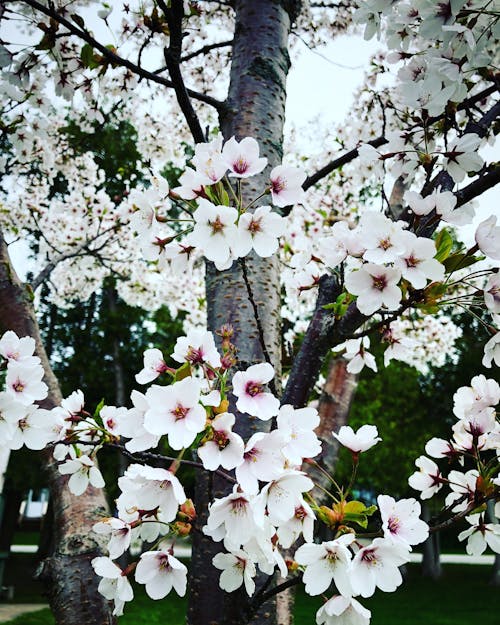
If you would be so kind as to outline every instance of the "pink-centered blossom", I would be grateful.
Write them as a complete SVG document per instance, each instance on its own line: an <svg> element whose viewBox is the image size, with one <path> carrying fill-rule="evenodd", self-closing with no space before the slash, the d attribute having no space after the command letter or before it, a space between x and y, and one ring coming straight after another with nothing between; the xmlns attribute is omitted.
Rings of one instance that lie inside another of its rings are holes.
<svg viewBox="0 0 500 625"><path fill-rule="evenodd" d="M431 497L440 490L445 481L442 477L440 470L436 463L424 456L421 456L415 460L415 464L419 469L419 471L415 472L408 478L408 482L411 487L416 490L421 491L420 499L427 499Z"/></svg>
<svg viewBox="0 0 500 625"><path fill-rule="evenodd" d="M146 397L149 407L144 416L144 428L149 432L156 435L167 434L170 446L174 449L179 450L192 444L197 434L205 429L206 415L204 408L199 404L201 385L200 381L191 377L187 377L169 386L160 386L154 385L147 390Z"/></svg>
<svg viewBox="0 0 500 625"><path fill-rule="evenodd" d="M284 441L283 436L277 429L269 433L258 432L251 436L246 445L243 456L243 462L236 467L236 478L238 482L245 491L249 493L254 494L258 492L258 480L268 482L277 478L283 471L285 459L281 451Z"/></svg>
<svg viewBox="0 0 500 625"><path fill-rule="evenodd" d="M40 363L40 359L33 355L36 346L34 338L28 336L19 338L15 332L11 331L6 331L0 339L0 355L9 361L22 363L26 366L35 365Z"/></svg>
<svg viewBox="0 0 500 625"><path fill-rule="evenodd" d="M132 532L129 524L115 517L110 517L93 525L93 530L94 532L101 535L110 536L107 547L108 549L110 558L115 559L121 556L130 546Z"/></svg>
<svg viewBox="0 0 500 625"><path fill-rule="evenodd" d="M345 534L334 540L319 544L309 543L302 545L295 553L294 559L299 564L306 567L303 577L306 592L314 596L325 592L333 581L341 594L350 597L353 593L350 581L349 571L351 564L352 554L348 547L355 539L354 534Z"/></svg>
<svg viewBox="0 0 500 625"><path fill-rule="evenodd" d="M214 566L222 571L219 581L220 588L229 593L232 592L244 584L246 592L250 596L255 592L255 583L253 579L256 574L256 568L249 556L245 551L238 549L231 553L219 553L213 558L212 562Z"/></svg>
<svg viewBox="0 0 500 625"><path fill-rule="evenodd" d="M231 257L231 247L237 236L236 222L238 214L235 208L221 205L217 206L205 199L201 198L198 201L198 207L193 216L195 223L194 230L187 236L187 242L201 249L206 257L215 263L217 267L225 265Z"/></svg>
<svg viewBox="0 0 500 625"><path fill-rule="evenodd" d="M358 296L356 302L358 308L361 313L368 316L380 309L384 307L389 310L395 310L399 307L402 296L401 290L397 285L401 277L400 270L371 263L366 263L359 269L355 271L351 271L346 274L345 283L347 290L351 293Z"/></svg>
<svg viewBox="0 0 500 625"><path fill-rule="evenodd" d="M485 523L484 514L475 514L466 517L466 521L470 524L469 528L463 531L457 536L460 541L467 540L466 550L469 555L478 556L482 554L488 546L496 553L500 553L500 524L496 523Z"/></svg>
<svg viewBox="0 0 500 625"><path fill-rule="evenodd" d="M232 431L235 421L234 415L228 412L219 414L212 420L210 424L212 432L211 438L202 444L197 451L199 457L205 469L213 471L220 466L228 470L233 469L243 462L244 443L241 437Z"/></svg>
<svg viewBox="0 0 500 625"><path fill-rule="evenodd" d="M71 458L63 463L59 465L58 469L61 474L71 476L68 483L68 487L73 494L78 496L84 493L89 484L97 488L101 488L105 486L104 480L100 471L92 459L85 455L76 456L72 447L70 451Z"/></svg>
<svg viewBox="0 0 500 625"><path fill-rule="evenodd" d="M271 184L270 188L273 204L279 207L283 207L296 204L302 201L304 194L302 186L306 178L306 173L302 170L292 166L280 165L271 170L270 177Z"/></svg>
<svg viewBox="0 0 500 625"><path fill-rule="evenodd" d="M278 250L279 244L278 239L285 233L286 227L286 220L275 212L273 212L269 206L258 206L253 213L247 212L241 215L238 224L237 238L232 246L235 254L240 257L245 257L253 248L258 256L266 258L271 256Z"/></svg>
<svg viewBox="0 0 500 625"><path fill-rule="evenodd" d="M184 596L186 591L187 581L187 567L170 553L162 551L150 551L142 554L135 571L135 578L138 583L145 584L145 589L148 596L155 600L163 598L168 595L173 588L179 596Z"/></svg>
<svg viewBox="0 0 500 625"><path fill-rule="evenodd" d="M267 166L267 158L259 158L259 146L256 140L250 136L243 139L238 143L233 136L225 144L221 152L227 168L232 172L228 175L239 178L248 178L261 172Z"/></svg>
<svg viewBox="0 0 500 625"><path fill-rule="evenodd" d="M386 592L393 592L403 582L399 567L410 560L409 549L405 546L384 538L376 538L371 544L360 549L353 559L350 571L350 579L354 594L359 594L364 597L369 597L373 595L377 587Z"/></svg>
<svg viewBox="0 0 500 625"><path fill-rule="evenodd" d="M420 503L413 498L396 501L395 499L387 495L379 495L377 501L382 520L382 529L384 533L384 537L407 546L414 545L421 543L428 537L429 531L428 525L420 519L421 509Z"/></svg>
<svg viewBox="0 0 500 625"><path fill-rule="evenodd" d="M146 384L154 380L164 373L167 367L161 350L154 348L145 350L144 355L144 367L135 377L138 384Z"/></svg>
<svg viewBox="0 0 500 625"><path fill-rule="evenodd" d="M376 362L374 357L368 350L370 346L370 340L368 336L364 336L356 339L349 339L343 343L333 348L334 353L345 349L344 358L349 361L347 365L347 371L353 374L357 374L363 369L365 365L376 372L377 368Z"/></svg>
<svg viewBox="0 0 500 625"><path fill-rule="evenodd" d="M45 399L48 393L48 387L42 380L44 373L43 368L37 364L25 366L23 362L13 361L8 365L6 380L6 391L13 397L25 405L31 404L35 401Z"/></svg>
<svg viewBox="0 0 500 625"><path fill-rule="evenodd" d="M267 420L278 414L279 408L279 400L271 393L264 391L264 387L275 375L274 368L268 363L260 363L251 366L244 371L240 371L235 373L232 380L233 394L238 398L236 406L239 411L255 416L262 420Z"/></svg>
<svg viewBox="0 0 500 625"><path fill-rule="evenodd" d="M217 368L221 366L221 362L220 355L215 345L213 334L202 329L195 328L191 328L186 335L178 338L171 356L174 360L180 363L187 362L194 366L207 364L213 368Z"/></svg>
<svg viewBox="0 0 500 625"><path fill-rule="evenodd" d="M91 563L96 574L103 578L99 583L98 590L106 599L114 601L114 606L113 615L118 616L122 615L125 602L133 600L133 590L127 577L121 569L108 557L101 556L93 559Z"/></svg>

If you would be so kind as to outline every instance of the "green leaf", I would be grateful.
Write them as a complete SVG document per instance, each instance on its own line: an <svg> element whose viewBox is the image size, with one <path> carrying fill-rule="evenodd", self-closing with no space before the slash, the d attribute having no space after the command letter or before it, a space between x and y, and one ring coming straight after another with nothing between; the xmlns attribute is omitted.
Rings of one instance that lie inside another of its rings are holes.
<svg viewBox="0 0 500 625"><path fill-rule="evenodd" d="M449 255L453 246L453 240L451 236L446 229L442 229L438 234L435 241L437 252L435 257L439 262L443 262Z"/></svg>
<svg viewBox="0 0 500 625"><path fill-rule="evenodd" d="M96 408L94 412L94 418L98 418L102 409L105 404L105 400L103 397L99 403Z"/></svg>
<svg viewBox="0 0 500 625"><path fill-rule="evenodd" d="M468 255L464 253L454 253L447 258L443 261L443 265L444 265L447 273L451 273L458 270L465 268L474 264L479 261L484 260L485 257L479 256Z"/></svg>
<svg viewBox="0 0 500 625"><path fill-rule="evenodd" d="M94 52L92 46L86 43L81 49L80 58L84 66L89 68L93 65L94 61Z"/></svg>

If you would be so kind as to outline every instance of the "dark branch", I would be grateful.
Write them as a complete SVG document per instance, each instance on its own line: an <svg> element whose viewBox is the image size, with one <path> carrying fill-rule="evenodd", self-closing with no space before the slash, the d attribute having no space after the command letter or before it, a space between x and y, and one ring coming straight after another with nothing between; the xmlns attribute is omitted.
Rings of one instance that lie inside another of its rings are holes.
<svg viewBox="0 0 500 625"><path fill-rule="evenodd" d="M200 55L206 54L211 51L215 49L232 46L234 40L232 38L231 40L219 42L211 44L207 44L199 49L185 55L180 58L180 63L185 62L190 60Z"/></svg>
<svg viewBox="0 0 500 625"><path fill-rule="evenodd" d="M25 4L37 10L58 22L60 24L67 28L70 33L81 39L96 49L113 65L125 67L130 70L135 74L145 79L169 88L175 88L174 83L153 73L120 56L95 39L90 33L74 24L56 11L51 4L46 6L35 0L22 0ZM214 107L217 110L222 110L224 103L210 96L190 89L186 89L187 94L192 98Z"/></svg>
<svg viewBox="0 0 500 625"><path fill-rule="evenodd" d="M325 274L320 278L318 295L314 312L299 350L294 359L292 367L281 401L282 405L291 403L295 408L303 407L306 403L313 388L321 367L324 357L332 346L332 333L335 323L335 318L331 310L324 310L324 305L334 302L342 290L335 276Z"/></svg>
<svg viewBox="0 0 500 625"><path fill-rule="evenodd" d="M462 206L487 190L500 183L500 161L489 166L487 173L486 173L456 193L457 199L457 207Z"/></svg>
<svg viewBox="0 0 500 625"><path fill-rule="evenodd" d="M356 148L335 159L310 176L306 178L302 186L304 190L306 190L337 169L357 158L359 153L357 148ZM386 138L382 136L368 142L368 144L376 148L388 142Z"/></svg>
<svg viewBox="0 0 500 625"><path fill-rule="evenodd" d="M196 112L193 107L180 70L180 63L182 48L183 33L182 32L182 21L184 13L182 0L172 0L171 8L168 8L163 0L159 0L158 4L162 9L166 17L170 33L170 40L168 48L164 48L164 56L166 64L176 95L178 103L185 118L192 135L195 143L202 143L206 140L202 129Z"/></svg>

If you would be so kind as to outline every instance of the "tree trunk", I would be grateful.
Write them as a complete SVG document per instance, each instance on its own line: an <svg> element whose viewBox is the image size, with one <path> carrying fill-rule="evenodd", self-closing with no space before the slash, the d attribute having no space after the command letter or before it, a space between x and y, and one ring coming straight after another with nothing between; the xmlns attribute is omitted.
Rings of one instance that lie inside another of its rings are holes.
<svg viewBox="0 0 500 625"><path fill-rule="evenodd" d="M102 490L90 488L80 497L73 496L67 487L68 477L59 474L56 463L50 453L44 452L54 514L55 552L41 564L38 576L45 582L50 603L57 625L109 625L115 622L108 603L97 590L99 579L94 573L90 563L93 558L101 554L101 545L97 537L91 530L98 518L106 513L106 501ZM41 339L33 305L33 293L29 285L21 283L11 264L6 243L0 231L0 335L7 330L13 330L20 336L32 336L36 342L36 353L40 357L45 373L44 381L49 387L48 398L39 404L49 410L59 404L62 398L57 380L51 368Z"/></svg>
<svg viewBox="0 0 500 625"><path fill-rule="evenodd" d="M276 166L282 160L282 141L286 94L285 83L290 63L287 48L291 24L301 6L298 1L234 0L235 29L229 92L221 123L222 132L226 140L234 135L239 140L250 135L258 141L263 155L268 158L270 167ZM228 271L218 272L208 262L206 285L209 330L214 331L229 322L234 328L233 341L238 349L238 368L244 369L257 362L264 362L266 350L279 378L281 345L280 334L280 284L277 258L263 259L253 255L244 260L254 302L250 301L241 266L237 261ZM207 504L214 498L226 495L232 487L218 476L204 474L196 481L195 504L200 515L193 539L193 552L190 575L190 594L188 621L191 625L241 625L246 622L271 624L276 622L276 606L270 602L253 618L247 616L248 599L243 589L229 594L223 593L219 586L219 572L210 565L213 557L223 546L206 538L199 530L206 521ZM243 183L243 197L247 201L257 196L267 186L269 169L263 174ZM259 420L237 413L238 432L245 438L269 425ZM261 343L254 313L254 304L258 310L265 347ZM257 588L265 581L257 579Z"/></svg>
<svg viewBox="0 0 500 625"><path fill-rule="evenodd" d="M338 456L339 443L332 435L333 430L337 431L341 427L347 424L350 409L357 386L357 375L349 373L347 369L348 362L343 358L335 358L331 363L328 375L318 406L318 410L321 420L316 432L322 443L322 453L315 459L323 469L333 476ZM314 481L325 489L329 489L331 483L324 474L312 465L308 469L308 474ZM320 503L327 505L332 502L324 500L326 496L318 489L314 494L316 500Z"/></svg>
<svg viewBox="0 0 500 625"><path fill-rule="evenodd" d="M440 559L439 531L434 533L431 533L423 545L422 573L423 577L428 577L434 580L441 578L442 570ZM422 519L427 522L429 522L431 516L429 507L426 502L422 502Z"/></svg>

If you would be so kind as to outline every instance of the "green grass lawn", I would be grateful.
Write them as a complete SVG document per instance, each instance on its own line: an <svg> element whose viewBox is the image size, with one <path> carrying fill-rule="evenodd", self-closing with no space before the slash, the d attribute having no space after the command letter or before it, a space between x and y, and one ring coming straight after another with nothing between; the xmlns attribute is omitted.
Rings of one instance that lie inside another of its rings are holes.
<svg viewBox="0 0 500 625"><path fill-rule="evenodd" d="M420 578L418 565L410 565L408 579L404 586L394 593L385 593L377 592L375 596L361 602L372 611L372 625L471 625L476 622L486 625L498 625L500 609L500 592L487 584L492 569L488 566L445 565L443 579L437 582ZM135 601L126 606L124 615L119 621L120 625L183 625L186 600L174 595L163 601L155 602L149 599L141 589L137 589ZM297 595L295 625L313 625L315 612L321 604L321 599L308 597L300 590ZM53 625L54 621L47 609L33 614L27 614L10 621L8 625Z"/></svg>

